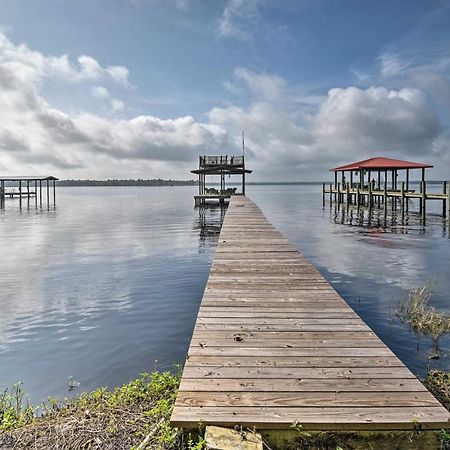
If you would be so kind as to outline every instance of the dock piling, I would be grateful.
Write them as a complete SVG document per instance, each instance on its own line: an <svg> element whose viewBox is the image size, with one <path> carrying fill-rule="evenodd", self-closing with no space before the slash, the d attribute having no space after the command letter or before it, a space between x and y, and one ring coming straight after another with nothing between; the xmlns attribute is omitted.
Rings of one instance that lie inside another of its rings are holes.
<svg viewBox="0 0 450 450"><path fill-rule="evenodd" d="M421 181L421 217L424 222L426 219L426 183L425 181Z"/></svg>

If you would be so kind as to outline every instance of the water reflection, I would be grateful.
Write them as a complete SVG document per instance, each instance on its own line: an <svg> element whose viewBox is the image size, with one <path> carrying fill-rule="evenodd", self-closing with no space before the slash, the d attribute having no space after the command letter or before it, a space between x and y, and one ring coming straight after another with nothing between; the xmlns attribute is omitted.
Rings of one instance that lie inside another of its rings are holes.
<svg viewBox="0 0 450 450"><path fill-rule="evenodd" d="M199 233L199 251L202 252L205 248L209 248L216 245L217 243L227 208L227 205L222 205L206 204L196 208L198 211L198 218L194 223L193 229Z"/></svg>
<svg viewBox="0 0 450 450"><path fill-rule="evenodd" d="M438 215L429 215L428 219L430 223L426 224L423 219L417 212L412 211L408 208L401 210L390 208L371 208L367 206L360 206L352 204L333 202L323 207L325 213L328 209L330 219L333 223L343 225L366 228L375 231L399 234L407 234L411 233L425 235L433 227L441 227L443 237L450 237L449 232L448 220ZM432 233L436 232L433 229Z"/></svg>
<svg viewBox="0 0 450 450"><path fill-rule="evenodd" d="M0 389L21 379L34 404L50 396L68 396L67 380L71 377L81 384L80 390L88 390L101 385L119 385L154 367L157 359L157 369L167 369L184 360L208 273L213 249L206 246L199 256L199 235L191 229L198 213L192 207L193 187L165 188L142 187L100 188L60 188L59 193L59 206L57 210L20 209L17 203L9 203L0 214L0 246L2 253L0 260Z"/></svg>

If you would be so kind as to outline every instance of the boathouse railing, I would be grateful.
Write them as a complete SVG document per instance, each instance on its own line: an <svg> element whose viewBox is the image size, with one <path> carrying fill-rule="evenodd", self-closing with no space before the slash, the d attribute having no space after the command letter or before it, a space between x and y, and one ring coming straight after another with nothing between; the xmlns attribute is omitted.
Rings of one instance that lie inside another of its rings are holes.
<svg viewBox="0 0 450 450"><path fill-rule="evenodd" d="M221 155L219 156L200 156L200 167L210 166L225 165L240 166L244 165L244 156L230 156L226 155L226 156Z"/></svg>

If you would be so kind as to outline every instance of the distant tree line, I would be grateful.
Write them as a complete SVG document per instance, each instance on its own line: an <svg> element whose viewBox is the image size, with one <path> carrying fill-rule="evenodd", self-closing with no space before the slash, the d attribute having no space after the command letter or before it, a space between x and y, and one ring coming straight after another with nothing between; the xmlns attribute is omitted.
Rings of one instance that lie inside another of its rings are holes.
<svg viewBox="0 0 450 450"><path fill-rule="evenodd" d="M71 180L60 180L56 183L60 186L193 186L198 184L198 181L194 180L180 180L148 179L119 179L97 180Z"/></svg>

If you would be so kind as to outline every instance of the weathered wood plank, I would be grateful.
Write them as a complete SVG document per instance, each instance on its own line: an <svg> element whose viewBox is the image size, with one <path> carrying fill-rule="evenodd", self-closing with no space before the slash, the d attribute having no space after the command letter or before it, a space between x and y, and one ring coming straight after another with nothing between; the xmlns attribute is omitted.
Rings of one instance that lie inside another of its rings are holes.
<svg viewBox="0 0 450 450"><path fill-rule="evenodd" d="M193 366L250 367L336 367L350 368L355 367L403 367L403 363L395 356L378 357L368 356L344 357L340 356L330 357L332 356L306 357L282 356L261 357L255 356L230 356L226 357L220 356L190 356L185 364Z"/></svg>
<svg viewBox="0 0 450 450"><path fill-rule="evenodd" d="M429 393L424 391L416 392L365 392L363 396L358 392L304 392L300 393L282 392L184 392L179 393L179 402L180 406L215 407L303 407L322 407L326 404L330 407L404 407L415 406L422 407L435 406L435 401Z"/></svg>
<svg viewBox="0 0 450 450"><path fill-rule="evenodd" d="M340 348L322 348L318 347L300 348L265 348L243 347L196 347L194 346L189 349L189 355L192 356L210 355L221 356L265 356L269 357L274 356L290 356L294 357L301 356L317 356L317 355L334 357L339 356L376 356L380 357L393 355L392 351L385 346L376 348L368 347L360 348L356 347Z"/></svg>
<svg viewBox="0 0 450 450"><path fill-rule="evenodd" d="M180 392L187 391L210 392L301 392L394 392L415 392L426 391L426 388L416 379L411 378L403 379L348 379L344 378L332 379L272 379L269 384L266 379L209 379L195 380L187 378L183 378L180 385Z"/></svg>
<svg viewBox="0 0 450 450"><path fill-rule="evenodd" d="M293 407L274 408L257 406L240 408L236 407L190 407L180 406L174 410L172 418L173 424L181 424L195 428L200 423L212 423L223 426L231 426L238 424L245 427L270 428L289 428L295 423L301 423L304 430L365 430L376 429L393 430L412 429L419 424L424 424L424 428L437 429L448 427L448 417L442 407L351 407Z"/></svg>
<svg viewBox="0 0 450 450"><path fill-rule="evenodd" d="M291 379L295 378L308 379L327 379L331 378L360 379L372 379L383 378L400 379L415 378L413 374L405 367L392 367L348 368L316 368L312 367L302 368L291 368L269 367L266 368L256 367L245 368L241 367L196 367L189 364L185 368L183 374L183 379L235 379L265 379L269 385L271 379Z"/></svg>

